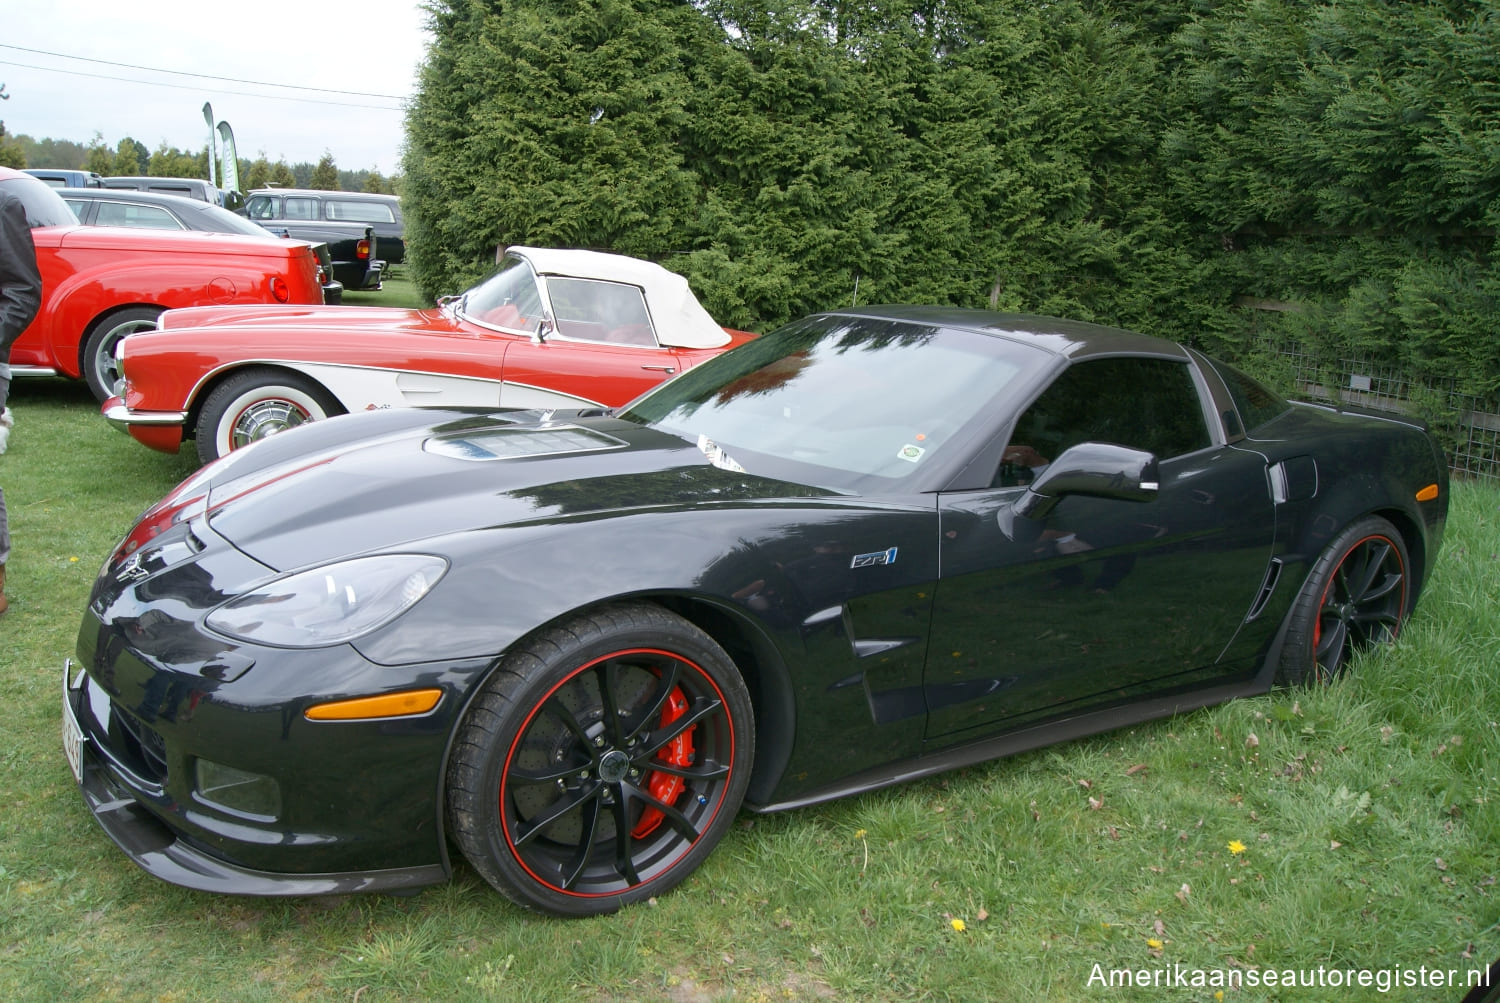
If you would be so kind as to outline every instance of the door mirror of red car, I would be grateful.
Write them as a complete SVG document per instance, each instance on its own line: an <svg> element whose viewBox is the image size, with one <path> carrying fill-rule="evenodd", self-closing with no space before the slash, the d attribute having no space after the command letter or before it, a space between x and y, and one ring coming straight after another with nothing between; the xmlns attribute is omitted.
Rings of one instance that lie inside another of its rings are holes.
<svg viewBox="0 0 1500 1003"><path fill-rule="evenodd" d="M552 335L556 332L556 323L550 311L545 311L533 332L533 341L537 344L542 344Z"/></svg>

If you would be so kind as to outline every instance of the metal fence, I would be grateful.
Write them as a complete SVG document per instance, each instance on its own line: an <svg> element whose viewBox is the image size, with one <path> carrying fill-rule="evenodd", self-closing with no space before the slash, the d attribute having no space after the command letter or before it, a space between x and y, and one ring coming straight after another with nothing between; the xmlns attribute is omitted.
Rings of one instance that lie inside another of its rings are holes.
<svg viewBox="0 0 1500 1003"><path fill-rule="evenodd" d="M1293 347L1280 347L1275 353L1289 364L1296 389L1312 400L1345 404L1394 413L1417 414L1430 422L1444 445L1452 474L1500 483L1500 408L1495 398L1479 398L1456 391L1452 380L1435 383L1418 383L1391 366L1357 359L1328 363L1314 358Z"/></svg>

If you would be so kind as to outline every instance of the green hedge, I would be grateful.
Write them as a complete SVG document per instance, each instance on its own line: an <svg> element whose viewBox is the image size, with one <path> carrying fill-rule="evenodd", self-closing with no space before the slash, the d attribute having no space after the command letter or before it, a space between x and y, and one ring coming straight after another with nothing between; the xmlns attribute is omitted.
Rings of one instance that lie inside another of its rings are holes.
<svg viewBox="0 0 1500 1003"><path fill-rule="evenodd" d="M404 174L413 277L430 296L458 289L487 272L501 243L598 247L653 258L689 276L707 307L724 323L763 331L807 312L858 302L935 302L1059 314L1134 327L1242 358L1269 336L1331 358L1355 354L1408 367L1416 377L1458 377L1466 393L1487 394L1500 387L1495 239L1500 219L1500 23L1490 3L1266 0L1115 3L958 0L919 2L584 0L577 2L438 0L430 5L435 40L409 118Z"/></svg>

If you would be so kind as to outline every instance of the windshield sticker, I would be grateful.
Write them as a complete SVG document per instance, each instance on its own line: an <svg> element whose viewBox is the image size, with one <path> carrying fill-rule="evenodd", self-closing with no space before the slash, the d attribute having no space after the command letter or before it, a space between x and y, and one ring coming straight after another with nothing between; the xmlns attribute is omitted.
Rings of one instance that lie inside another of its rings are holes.
<svg viewBox="0 0 1500 1003"><path fill-rule="evenodd" d="M700 434L698 441L698 447L715 467L737 473L745 473L744 468L725 453L723 449L705 435Z"/></svg>
<svg viewBox="0 0 1500 1003"><path fill-rule="evenodd" d="M915 463L919 461L926 451L925 448L914 444L907 444L898 451L897 457L908 462Z"/></svg>
<svg viewBox="0 0 1500 1003"><path fill-rule="evenodd" d="M898 548L894 547L882 552L855 555L851 562L850 569L893 564L897 556Z"/></svg>

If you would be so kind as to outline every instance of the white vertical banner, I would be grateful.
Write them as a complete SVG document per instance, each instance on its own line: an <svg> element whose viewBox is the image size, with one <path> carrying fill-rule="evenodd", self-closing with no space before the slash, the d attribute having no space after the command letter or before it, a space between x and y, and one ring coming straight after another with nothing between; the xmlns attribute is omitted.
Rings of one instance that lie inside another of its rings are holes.
<svg viewBox="0 0 1500 1003"><path fill-rule="evenodd" d="M222 181L222 188L229 191L240 191L238 172L237 153L232 130L227 121L219 121L217 130L222 143L223 158Z"/></svg>
<svg viewBox="0 0 1500 1003"><path fill-rule="evenodd" d="M202 110L209 132L208 159L209 182L215 187L219 187L216 166L217 155L213 116L210 102L205 102Z"/></svg>

